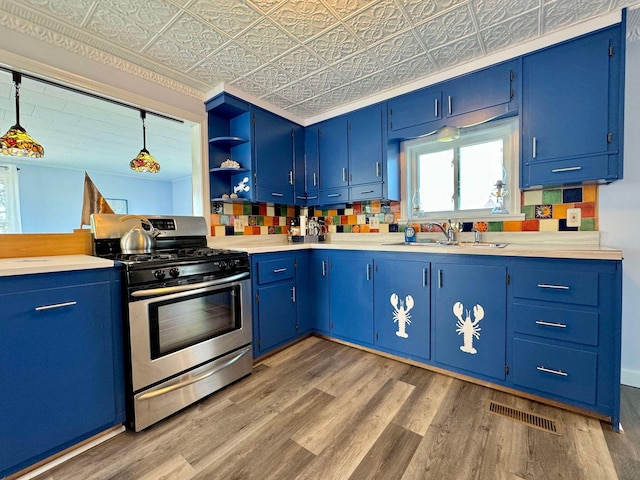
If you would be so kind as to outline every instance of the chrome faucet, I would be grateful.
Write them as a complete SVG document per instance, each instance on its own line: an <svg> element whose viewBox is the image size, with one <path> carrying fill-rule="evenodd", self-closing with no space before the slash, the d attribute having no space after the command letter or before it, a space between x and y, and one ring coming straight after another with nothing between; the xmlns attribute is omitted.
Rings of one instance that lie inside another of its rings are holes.
<svg viewBox="0 0 640 480"><path fill-rule="evenodd" d="M431 222L427 224L430 231L433 231L433 227L437 227L446 237L446 242L452 244L456 242L455 237L455 232L453 228L451 220L449 218L448 223L448 229L445 229L441 223L435 222Z"/></svg>

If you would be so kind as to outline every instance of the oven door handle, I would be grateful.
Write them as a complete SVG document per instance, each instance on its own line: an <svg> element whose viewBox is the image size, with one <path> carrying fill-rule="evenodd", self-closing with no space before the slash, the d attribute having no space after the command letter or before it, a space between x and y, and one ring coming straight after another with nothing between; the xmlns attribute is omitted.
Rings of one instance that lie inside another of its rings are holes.
<svg viewBox="0 0 640 480"><path fill-rule="evenodd" d="M142 290L135 291L131 293L131 297L139 297L160 295L164 295L207 287L224 284L240 280L250 276L250 272L245 272L220 279L197 283L183 285Z"/></svg>
<svg viewBox="0 0 640 480"><path fill-rule="evenodd" d="M141 394L136 398L139 400L145 400L183 388L203 380L215 374L236 362L251 350L251 346L247 346L232 358L215 368L211 370L184 381L156 390Z"/></svg>

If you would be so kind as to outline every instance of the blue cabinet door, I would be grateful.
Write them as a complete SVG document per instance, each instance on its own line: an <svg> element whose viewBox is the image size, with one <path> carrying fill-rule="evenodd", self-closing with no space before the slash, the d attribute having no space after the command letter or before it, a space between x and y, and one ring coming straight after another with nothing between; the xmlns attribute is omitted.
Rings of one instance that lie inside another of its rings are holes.
<svg viewBox="0 0 640 480"><path fill-rule="evenodd" d="M400 354L426 359L430 358L430 287L429 283L430 269L429 263L425 262L390 259L379 260L375 259L374 294L374 320L376 345Z"/></svg>
<svg viewBox="0 0 640 480"><path fill-rule="evenodd" d="M512 98L512 84L517 66L517 61L496 65L443 83L443 101L444 116L449 117L464 114L496 106L510 103ZM505 107L505 112L509 110Z"/></svg>
<svg viewBox="0 0 640 480"><path fill-rule="evenodd" d="M561 44L524 57L523 62L523 116L521 174L523 187L559 184L590 180L614 180L622 176L617 158L610 158L608 154L617 153L619 147L618 118L621 86L619 72L621 59L619 28L613 28Z"/></svg>
<svg viewBox="0 0 640 480"><path fill-rule="evenodd" d="M414 91L389 100L387 103L388 109L388 131L391 132L400 130L406 128L439 120L442 115L442 92L440 86L437 86Z"/></svg>
<svg viewBox="0 0 640 480"><path fill-rule="evenodd" d="M367 184L383 181L384 159L385 145L383 145L383 135L385 110L383 104L379 104L353 112L348 115L349 168L349 185Z"/></svg>
<svg viewBox="0 0 640 480"><path fill-rule="evenodd" d="M256 175L255 179L258 186L269 186L278 193L288 193L291 197L293 192L294 156L293 132L295 124L283 118L269 112L254 107L253 111L254 125L254 158ZM278 201L270 196L266 198L257 198L258 201Z"/></svg>
<svg viewBox="0 0 640 480"><path fill-rule="evenodd" d="M258 342L257 351L260 355L295 338L297 334L296 325L295 281L286 281L262 286L258 289L257 310Z"/></svg>
<svg viewBox="0 0 640 480"><path fill-rule="evenodd" d="M373 344L373 261L371 257L355 252L331 252L330 257L330 311L331 333L339 338L369 345Z"/></svg>
<svg viewBox="0 0 640 480"><path fill-rule="evenodd" d="M307 280L313 292L310 304L306 314L312 318L314 328L323 333L330 333L330 291L329 287L330 283L329 274L329 258L326 252L320 250L310 251L310 267L309 276Z"/></svg>
<svg viewBox="0 0 640 480"><path fill-rule="evenodd" d="M99 280L110 272L95 272L92 280L83 275L90 284L82 285L68 284L73 274L27 275L20 277L5 277L0 284L5 292L13 286L4 284L29 284L23 292L0 295L3 311L0 322L0 389L3 393L0 414L0 477L15 472L116 424L116 417L121 414L115 392L122 393L118 380L123 374L114 370L113 342L112 295L110 283Z"/></svg>
<svg viewBox="0 0 640 480"><path fill-rule="evenodd" d="M319 131L317 127L306 127L304 133L305 135L304 148L305 175L301 179L296 170L296 204L307 205L314 205L318 204L319 177L319 138L318 133Z"/></svg>
<svg viewBox="0 0 640 480"><path fill-rule="evenodd" d="M316 293L313 287L312 275L313 276L311 251L304 250L296 253L296 273L295 294L297 326L297 334L301 335L309 333L315 327L315 310L314 306Z"/></svg>
<svg viewBox="0 0 640 480"><path fill-rule="evenodd" d="M318 126L319 144L318 155L319 153L320 179L320 189L328 189L348 186L348 154L347 131L347 121L345 117L341 116L324 122Z"/></svg>
<svg viewBox="0 0 640 480"><path fill-rule="evenodd" d="M490 266L474 264L435 264L433 268L435 273L434 298L435 303L433 348L435 360L442 364L466 371L499 379L505 379L506 350L506 268L501 266Z"/></svg>

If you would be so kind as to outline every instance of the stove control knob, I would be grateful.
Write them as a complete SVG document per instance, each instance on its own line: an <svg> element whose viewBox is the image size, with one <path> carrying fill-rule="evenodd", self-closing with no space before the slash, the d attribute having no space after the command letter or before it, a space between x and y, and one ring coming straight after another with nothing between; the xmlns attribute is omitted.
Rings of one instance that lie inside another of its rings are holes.
<svg viewBox="0 0 640 480"><path fill-rule="evenodd" d="M221 271L224 271L227 267L227 262L223 260L222 260L218 262L218 266Z"/></svg>
<svg viewBox="0 0 640 480"><path fill-rule="evenodd" d="M180 274L180 270L177 268L171 268L169 271L170 276L174 278L178 277Z"/></svg>
<svg viewBox="0 0 640 480"><path fill-rule="evenodd" d="M153 272L154 277L159 280L161 280L165 278L166 274L164 270L157 270Z"/></svg>

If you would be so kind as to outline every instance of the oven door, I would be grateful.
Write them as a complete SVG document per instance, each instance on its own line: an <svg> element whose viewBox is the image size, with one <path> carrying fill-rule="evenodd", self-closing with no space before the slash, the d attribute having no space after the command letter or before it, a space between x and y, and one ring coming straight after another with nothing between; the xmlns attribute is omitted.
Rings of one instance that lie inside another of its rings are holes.
<svg viewBox="0 0 640 480"><path fill-rule="evenodd" d="M133 393L173 376L180 374L251 343L252 338L251 317L250 279L237 281L214 281L192 286L168 287L145 291L140 299L131 298L129 305L129 324L132 383Z"/></svg>

